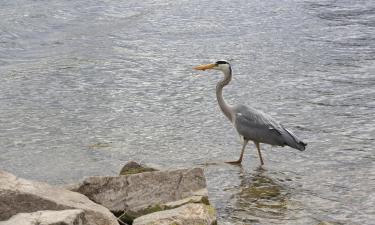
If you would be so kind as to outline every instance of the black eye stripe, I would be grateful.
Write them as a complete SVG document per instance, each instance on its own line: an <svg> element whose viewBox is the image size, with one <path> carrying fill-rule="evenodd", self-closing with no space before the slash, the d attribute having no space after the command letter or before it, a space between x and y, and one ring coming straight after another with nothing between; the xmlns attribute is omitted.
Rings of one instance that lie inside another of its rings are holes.
<svg viewBox="0 0 375 225"><path fill-rule="evenodd" d="M224 61L217 61L216 64L228 64L228 62Z"/></svg>

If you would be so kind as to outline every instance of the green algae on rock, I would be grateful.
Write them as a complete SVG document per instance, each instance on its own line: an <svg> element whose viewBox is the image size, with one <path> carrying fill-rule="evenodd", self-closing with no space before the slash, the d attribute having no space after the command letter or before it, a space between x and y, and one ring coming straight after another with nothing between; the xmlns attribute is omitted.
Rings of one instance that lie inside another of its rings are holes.
<svg viewBox="0 0 375 225"><path fill-rule="evenodd" d="M123 166L120 172L120 175L130 175L139 173L148 172L157 171L156 169L142 165L136 162L132 161L129 162Z"/></svg>

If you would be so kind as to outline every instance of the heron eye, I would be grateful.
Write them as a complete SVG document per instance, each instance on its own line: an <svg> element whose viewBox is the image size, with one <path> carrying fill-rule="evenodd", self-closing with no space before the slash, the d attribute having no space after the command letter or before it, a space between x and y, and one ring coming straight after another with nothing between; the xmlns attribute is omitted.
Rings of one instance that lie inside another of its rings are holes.
<svg viewBox="0 0 375 225"><path fill-rule="evenodd" d="M216 64L229 64L225 61L217 61Z"/></svg>

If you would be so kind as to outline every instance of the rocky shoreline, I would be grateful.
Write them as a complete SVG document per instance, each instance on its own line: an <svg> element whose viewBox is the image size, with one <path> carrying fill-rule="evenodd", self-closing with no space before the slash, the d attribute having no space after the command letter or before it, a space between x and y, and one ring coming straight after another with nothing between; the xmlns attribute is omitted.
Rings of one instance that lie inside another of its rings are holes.
<svg viewBox="0 0 375 225"><path fill-rule="evenodd" d="M217 224L215 209L209 203L205 178L202 168L181 169L161 171L133 162L129 162L122 169L119 176L103 176L89 177L76 184L59 187L40 182L23 179L4 171L0 171L0 225L132 225L213 225Z"/></svg>

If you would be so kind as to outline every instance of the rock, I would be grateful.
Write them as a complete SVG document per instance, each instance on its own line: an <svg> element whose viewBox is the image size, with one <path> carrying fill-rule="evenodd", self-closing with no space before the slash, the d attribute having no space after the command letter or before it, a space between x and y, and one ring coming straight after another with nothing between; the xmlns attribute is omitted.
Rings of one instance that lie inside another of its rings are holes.
<svg viewBox="0 0 375 225"><path fill-rule="evenodd" d="M196 192L195 192L193 196L179 200L173 202L163 203L158 204L151 207L149 207L144 210L136 212L126 211L119 216L119 221L131 223L136 218L143 215L155 212L160 211L176 208L189 203L202 203L208 205L209 205L209 203L207 195L207 189L202 189Z"/></svg>
<svg viewBox="0 0 375 225"><path fill-rule="evenodd" d="M206 181L203 172L202 168L196 168L192 169L185 169L166 171L159 171L140 173L131 175L114 177L90 177L86 179L74 190L85 195L95 202L108 208L114 213L119 215L125 212L121 218L126 222L130 222L135 218L153 212L166 209L165 204L194 196L198 196L203 195L207 201Z"/></svg>
<svg viewBox="0 0 375 225"><path fill-rule="evenodd" d="M173 209L157 212L142 216L134 220L133 225L217 225L216 219L216 215L215 211L213 207L208 205L202 204L189 203L180 207Z"/></svg>
<svg viewBox="0 0 375 225"><path fill-rule="evenodd" d="M196 195L194 196L193 196L179 200L173 202L169 202L161 205L163 209L171 209L176 208L189 203L202 203L208 205L209 205L209 202L207 196Z"/></svg>
<svg viewBox="0 0 375 225"><path fill-rule="evenodd" d="M82 209L85 213L85 217L89 224L102 225L118 225L117 219L114 216L108 209L91 201L84 195L64 189L52 186L45 183L26 180L17 177L9 173L0 170L0 221L9 219L12 216L17 214L26 212L28 213L43 210L54 210L77 209Z"/></svg>
<svg viewBox="0 0 375 225"><path fill-rule="evenodd" d="M157 171L156 169L145 166L133 161L131 161L124 165L120 172L120 175L128 175L140 173L146 172Z"/></svg>
<svg viewBox="0 0 375 225"><path fill-rule="evenodd" d="M84 211L79 209L71 209L73 210L51 211L39 211L31 213L20 213L13 216L7 221L0 222L0 225L89 225L85 217Z"/></svg>

